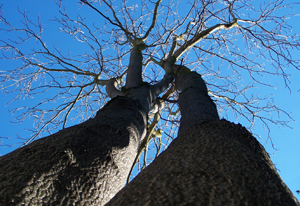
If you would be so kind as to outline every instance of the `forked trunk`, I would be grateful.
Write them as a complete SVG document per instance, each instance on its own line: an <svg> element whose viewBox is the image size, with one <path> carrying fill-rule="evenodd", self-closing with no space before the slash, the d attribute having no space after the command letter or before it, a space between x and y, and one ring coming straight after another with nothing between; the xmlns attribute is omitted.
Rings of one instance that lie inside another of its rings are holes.
<svg viewBox="0 0 300 206"><path fill-rule="evenodd" d="M133 48L131 53L125 92L121 92L115 88L115 79L109 80L106 89L109 96L116 97L97 113L96 117L78 125L63 130L57 133L41 139L0 158L0 205L103 205L107 202L124 186L137 153L139 144L145 136L148 114L155 104L156 97L167 88L173 79L173 75L167 74L159 83L152 85L142 82L142 54L138 48Z"/></svg>
<svg viewBox="0 0 300 206"><path fill-rule="evenodd" d="M214 104L205 92L206 88L200 75L191 72L182 76L183 78L175 80L180 86L184 86L180 95L180 107L182 111L183 128L180 128L180 132L178 136L171 144L168 149L157 158L131 182L114 197L107 205L201 205L205 206L212 205L285 205L290 206L299 204L293 195L283 182L278 174L271 161L269 156L261 145L244 127L229 122L225 120L218 120ZM189 101L194 98L197 100L193 102ZM191 114L192 109L197 115ZM190 123L192 120L194 124Z"/></svg>

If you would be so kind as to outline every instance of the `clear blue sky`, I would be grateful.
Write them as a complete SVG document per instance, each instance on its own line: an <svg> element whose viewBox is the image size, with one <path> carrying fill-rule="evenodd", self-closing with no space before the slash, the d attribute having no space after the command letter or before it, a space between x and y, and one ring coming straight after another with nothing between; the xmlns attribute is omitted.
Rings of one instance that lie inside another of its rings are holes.
<svg viewBox="0 0 300 206"><path fill-rule="evenodd" d="M274 150L269 142L266 143L264 136L268 134L258 125L255 129L255 133L261 135L261 142L271 156L271 158L284 182L285 182L298 199L300 199L300 195L295 193L296 190L300 189L300 154L299 150L300 146L300 121L299 98L300 92L296 92L300 89L300 71L292 69L287 73L290 73L291 86L291 94L285 87L281 79L277 78L271 81L278 85L276 90L262 90L258 93L265 94L274 94L274 98L277 105L282 109L290 113L292 117L295 121L288 124L295 129L293 129L278 127L270 125L271 131L271 136L277 150L279 151ZM42 21L46 28L52 30L52 35L59 30L57 26L46 19L52 18L56 14L57 8L52 1L44 1L34 0L26 1L20 0L6 1L2 0L4 16L13 21L19 21L16 12L18 7L22 10L30 11L30 16L33 17L40 15ZM9 111L13 108L23 106L25 101L21 100L8 105L5 104L13 98L13 95L6 95L1 92L0 95L0 109L1 113L0 124L0 137L9 137L11 138L2 142L3 145L12 145L17 142L23 141L15 137L25 137L29 134L24 131L25 128L31 128L33 123L29 120L21 124L12 124L14 117ZM6 68L13 68L15 65L11 62L0 60L0 71L6 70ZM299 21L300 23L300 16L291 20L291 24L294 26L293 31L300 34ZM17 148L17 146L11 147L0 147L0 155L4 155L9 152ZM300 58L300 52L296 52L292 54ZM77 5L73 3L69 9L74 5L74 10ZM72 50L72 45L67 46ZM291 0L290 2L297 1Z"/></svg>

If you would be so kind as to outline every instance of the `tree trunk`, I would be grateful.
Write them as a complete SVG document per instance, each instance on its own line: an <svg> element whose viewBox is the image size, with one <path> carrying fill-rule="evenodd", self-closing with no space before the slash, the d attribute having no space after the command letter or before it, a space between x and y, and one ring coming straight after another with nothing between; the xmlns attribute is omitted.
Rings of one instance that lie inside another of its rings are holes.
<svg viewBox="0 0 300 206"><path fill-rule="evenodd" d="M0 157L0 205L103 205L108 201L125 185L127 177L136 155L141 138L145 133L145 128L147 115L144 108L130 98L122 97L117 97L109 102L105 107L100 110L94 118L82 123L60 131L55 134L49 136L38 140L26 146L16 150L4 156Z"/></svg>
<svg viewBox="0 0 300 206"><path fill-rule="evenodd" d="M182 90L180 97L180 107L182 116L180 130L178 137L172 142L170 146L131 182L116 195L107 205L229 205L299 205L296 199L280 178L269 157L269 156L261 145L245 128L240 125L236 125L225 120L218 120L216 113L216 108L212 100L208 97L205 85L200 75L191 72L176 79L176 83ZM191 99L196 98L194 102ZM190 121L194 121L192 125Z"/></svg>

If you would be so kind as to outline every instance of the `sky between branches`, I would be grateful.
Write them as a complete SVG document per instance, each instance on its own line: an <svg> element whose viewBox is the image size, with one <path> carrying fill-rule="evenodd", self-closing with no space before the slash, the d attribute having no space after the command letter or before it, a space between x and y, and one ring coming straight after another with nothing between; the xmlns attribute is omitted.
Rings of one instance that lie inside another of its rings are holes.
<svg viewBox="0 0 300 206"><path fill-rule="evenodd" d="M300 76L298 70L289 67L287 72L290 76L291 83L288 90L281 76L275 77L269 74L263 78L257 77L260 80L277 87L263 87L258 84L254 84L255 88L251 89L248 93L258 94L262 97L273 94L273 97L278 107L291 114L294 120L289 125L292 129L280 127L275 125L269 124L272 140L279 152L274 150L268 138L268 131L264 129L262 123L257 123L253 128L253 132L261 136L260 141L266 148L269 153L275 153L271 157L275 165L280 171L279 173L294 193L299 187L300 174L299 165L300 154L297 151L300 145L299 135L300 131L299 127L300 113L298 108L300 84L298 80ZM77 41L72 37L63 34L60 30L62 26L48 19L59 18L58 8L54 1L41 2L39 1L18 1L2 2L3 15L12 23L19 25L22 17L17 10L29 12L29 18L36 21L36 16L40 16L40 21L45 29L42 36L47 46L53 48L54 45L59 48L66 54L68 50L71 51L71 56L80 54L89 49L87 45ZM33 117L29 118L25 121L19 124L13 124L11 123L18 114L12 115L8 111L18 107L33 105L47 97L42 95L53 95L56 91L51 92L29 98L21 99L6 105L16 95L12 94L0 94L1 117L1 137L10 137L10 139L2 139L2 145L13 145L18 142L24 142L20 137L26 139L30 137L30 132L23 130L32 128L33 121ZM69 15L80 14L82 18L88 18L84 21L90 22L94 22L96 26L103 26L104 19L94 11L86 6L81 7L76 3L63 3ZM128 63L128 54L124 59L114 64L108 65L109 71L100 78L106 79L114 75L114 70L115 67L124 68L115 74L120 75ZM250 126L249 123L242 118L236 119L231 110L222 112L222 108L218 108L220 111L220 116L232 121L239 122L246 126ZM216 71L221 67L220 75L228 76L228 65L216 60L213 65L212 70ZM164 73L155 67L148 66L146 74L155 78L155 80L159 80ZM218 82L209 73L210 70L200 69L197 71L204 76L204 79L208 81L209 87ZM14 61L1 60L1 72L5 70L11 70L20 65ZM300 17L296 16L287 21L293 26L293 32L300 33L298 26L297 27ZM191 4L183 3L179 3L182 5L178 11L179 15L187 13ZM0 154L3 155L17 148L20 144L10 147L4 147L0 149ZM94 112L100 106L97 101L103 93L88 100L93 102ZM15 33L8 33L1 31L1 38L16 39ZM82 120L92 114L91 111L78 109L77 113L83 112ZM246 76L242 75L241 85L247 85L251 80ZM193 67L205 66L206 58L203 64L198 65L188 60L183 61ZM65 126L70 126L78 123L79 119L73 120L70 114L70 120ZM107 51L112 57L116 51L108 46ZM127 53L130 48L127 43L127 50L120 47L119 52ZM108 35L104 35L99 38L102 42L107 40ZM106 24L104 28L109 31L113 28L110 24ZM299 57L299 51L291 51L293 56ZM153 78L146 78L145 76L144 81L153 82ZM300 8L298 4L298 9L289 12L299 13ZM272 66L268 62L264 62L267 68ZM282 120L290 120L284 114ZM243 45L237 45L237 48L243 49ZM293 0L285 2L290 3L297 2ZM54 102L48 108L56 106ZM102 105L108 98L103 98ZM45 136L48 134L43 132L41 136ZM187 56L193 56L192 51ZM239 44L238 38L234 43ZM66 97L60 101L65 101L68 97ZM70 76L70 81L75 78ZM299 199L299 194L294 195ZM99 91L104 92L100 87ZM153 4L149 9L153 9ZM98 65L93 65L96 69ZM210 45L205 46L207 49Z"/></svg>

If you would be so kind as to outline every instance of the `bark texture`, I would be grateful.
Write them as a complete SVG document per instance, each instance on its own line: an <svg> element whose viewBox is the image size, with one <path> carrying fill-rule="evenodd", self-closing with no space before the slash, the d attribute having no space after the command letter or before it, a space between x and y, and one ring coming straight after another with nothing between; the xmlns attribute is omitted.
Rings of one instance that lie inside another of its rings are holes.
<svg viewBox="0 0 300 206"><path fill-rule="evenodd" d="M206 86L200 75L194 72L189 72L176 77L176 86L182 90L179 100L182 118L178 136L162 154L157 158L131 182L116 195L107 205L204 205L223 205L284 205L291 206L299 204L293 195L280 178L267 153L258 141L241 125L236 125L225 120L219 120L216 107L207 94Z"/></svg>
<svg viewBox="0 0 300 206"><path fill-rule="evenodd" d="M211 120L197 125L196 125L180 134L171 144L168 149L164 152L148 167L144 170L131 182L114 197L107 205L201 205L206 206L210 205L214 206L219 205L267 205L271 206L276 205L284 205L289 206L300 205L278 175L268 155L256 139L244 128L240 125L236 125L225 120Z"/></svg>
<svg viewBox="0 0 300 206"><path fill-rule="evenodd" d="M192 126L208 120L219 120L219 118L216 106L208 95L208 91L206 85L204 81L198 73L194 72L189 72L176 77L176 87L180 89L181 92L179 97L179 101L181 116L179 134Z"/></svg>
<svg viewBox="0 0 300 206"><path fill-rule="evenodd" d="M81 124L62 130L57 133L33 142L26 146L4 156L0 157L0 205L103 205L108 201L125 185L128 174L135 158L140 139L145 132L145 128L147 115L142 107L131 99L124 97L117 97L109 102L106 106L99 111L95 117Z"/></svg>

